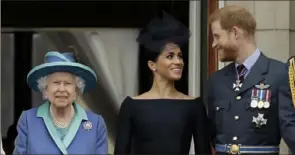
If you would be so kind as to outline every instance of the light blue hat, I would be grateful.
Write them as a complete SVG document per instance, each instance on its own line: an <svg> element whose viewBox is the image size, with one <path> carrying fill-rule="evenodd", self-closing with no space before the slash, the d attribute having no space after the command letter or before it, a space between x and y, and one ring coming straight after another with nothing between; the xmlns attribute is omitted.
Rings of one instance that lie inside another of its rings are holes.
<svg viewBox="0 0 295 155"><path fill-rule="evenodd" d="M87 91L94 88L96 85L97 77L94 71L87 66L83 65L84 64L77 63L72 53L62 53L54 51L49 51L45 56L45 62L42 64L33 68L28 74L27 76L27 80L29 87L35 91L40 92L39 88L38 87L37 80L42 77L46 76L55 72L68 72L73 74L81 78L85 81L85 86L84 91Z"/></svg>

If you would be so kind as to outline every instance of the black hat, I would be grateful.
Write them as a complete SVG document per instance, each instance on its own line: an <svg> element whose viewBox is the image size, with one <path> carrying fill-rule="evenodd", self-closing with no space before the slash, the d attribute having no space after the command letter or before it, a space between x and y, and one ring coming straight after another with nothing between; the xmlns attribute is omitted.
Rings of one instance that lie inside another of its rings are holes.
<svg viewBox="0 0 295 155"><path fill-rule="evenodd" d="M172 43L176 44L180 46L188 42L190 35L190 33L188 29L185 25L181 23L165 12L163 10L163 15L162 19L158 18L158 17L151 20L147 26L147 27L141 30L139 35L137 39L138 42L151 51L156 52L161 52L163 47L168 43Z"/></svg>

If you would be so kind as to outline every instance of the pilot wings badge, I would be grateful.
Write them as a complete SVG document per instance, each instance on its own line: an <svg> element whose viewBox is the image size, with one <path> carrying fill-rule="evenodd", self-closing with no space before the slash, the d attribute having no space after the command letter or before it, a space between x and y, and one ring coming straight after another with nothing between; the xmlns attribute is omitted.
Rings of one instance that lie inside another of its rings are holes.
<svg viewBox="0 0 295 155"><path fill-rule="evenodd" d="M255 85L255 87L261 90L269 88L271 86L268 84L260 83L259 85Z"/></svg>

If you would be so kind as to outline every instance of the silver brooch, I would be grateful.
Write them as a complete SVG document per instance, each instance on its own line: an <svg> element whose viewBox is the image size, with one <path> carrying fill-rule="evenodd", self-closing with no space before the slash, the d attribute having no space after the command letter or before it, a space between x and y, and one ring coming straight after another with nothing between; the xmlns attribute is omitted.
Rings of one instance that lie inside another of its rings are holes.
<svg viewBox="0 0 295 155"><path fill-rule="evenodd" d="M89 121L85 121L87 122L84 122L83 126L85 130L89 131L90 130L92 129L92 123Z"/></svg>

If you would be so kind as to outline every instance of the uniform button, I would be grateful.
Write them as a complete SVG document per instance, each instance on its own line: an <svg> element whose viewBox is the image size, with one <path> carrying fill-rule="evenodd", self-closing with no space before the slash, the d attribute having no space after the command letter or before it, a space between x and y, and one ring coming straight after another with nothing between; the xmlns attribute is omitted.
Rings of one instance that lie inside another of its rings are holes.
<svg viewBox="0 0 295 155"><path fill-rule="evenodd" d="M235 116L234 119L237 120L239 119L239 116Z"/></svg>
<svg viewBox="0 0 295 155"><path fill-rule="evenodd" d="M219 107L216 107L216 111L220 110L219 109Z"/></svg>
<svg viewBox="0 0 295 155"><path fill-rule="evenodd" d="M236 99L239 100L241 99L241 96L237 96Z"/></svg>
<svg viewBox="0 0 295 155"><path fill-rule="evenodd" d="M233 140L237 140L237 139L236 135L234 138L233 136Z"/></svg>

